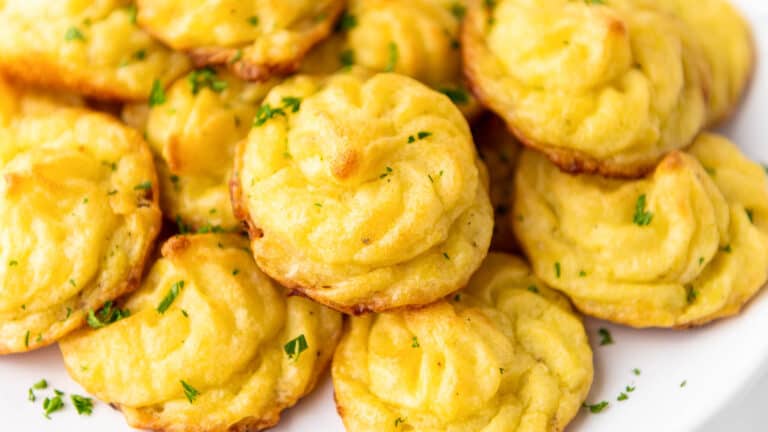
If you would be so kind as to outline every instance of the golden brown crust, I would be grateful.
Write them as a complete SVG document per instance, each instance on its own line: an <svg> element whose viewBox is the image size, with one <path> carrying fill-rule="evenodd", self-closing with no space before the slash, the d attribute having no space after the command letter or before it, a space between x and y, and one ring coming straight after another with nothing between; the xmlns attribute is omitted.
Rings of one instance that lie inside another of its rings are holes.
<svg viewBox="0 0 768 432"><path fill-rule="evenodd" d="M196 67L210 65L225 65L234 73L243 79L251 81L265 81L276 75L286 75L297 71L301 65L301 61L313 46L330 35L337 20L344 10L346 1L334 3L328 11L329 19L317 20L310 29L303 32L303 37L300 44L295 46L295 56L291 58L284 58L266 62L250 57L247 49L226 47L203 47L186 50ZM153 33L152 29L147 28L148 32Z"/></svg>

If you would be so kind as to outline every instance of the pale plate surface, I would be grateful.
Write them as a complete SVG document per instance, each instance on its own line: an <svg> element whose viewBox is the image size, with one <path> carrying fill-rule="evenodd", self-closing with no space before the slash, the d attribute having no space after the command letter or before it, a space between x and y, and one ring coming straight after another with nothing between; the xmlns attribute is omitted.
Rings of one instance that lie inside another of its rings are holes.
<svg viewBox="0 0 768 432"><path fill-rule="evenodd" d="M589 402L610 401L610 407L601 414L582 413L567 430L571 432L688 432L714 432L722 430L737 432L766 430L744 417L745 413L759 417L762 404L754 398L765 400L768 390L758 391L751 401L738 402L768 369L768 294L763 293L738 317L691 331L635 330L613 326L594 320L588 320L588 328L594 347L596 367L595 383L589 398ZM32 353L0 357L0 430L18 432L64 431L93 432L134 430L125 425L121 415L103 403L96 403L92 417L78 417L67 396L65 411L55 413L49 421L42 416L42 398L52 394L52 390L38 392L38 400L34 403L27 401L27 389L43 377L53 386L68 393L86 394L65 373L57 346ZM736 0L752 23L759 52L758 68L750 92L742 108L723 131L733 139L755 160L768 163L768 3L763 0ZM318 389L285 414L275 432L303 432L307 431L342 432L343 427L334 407L330 379L326 377ZM602 326L612 332L616 344L600 347L596 332ZM626 402L617 402L616 398L628 384L637 387ZM632 373L633 367L642 370L639 377ZM768 413L762 413L762 419L768 419Z"/></svg>

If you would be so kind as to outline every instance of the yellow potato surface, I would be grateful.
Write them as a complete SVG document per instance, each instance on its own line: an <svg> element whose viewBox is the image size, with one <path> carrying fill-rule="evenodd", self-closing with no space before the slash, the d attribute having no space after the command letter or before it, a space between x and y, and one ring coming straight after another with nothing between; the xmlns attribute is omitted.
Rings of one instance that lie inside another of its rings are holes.
<svg viewBox="0 0 768 432"><path fill-rule="evenodd" d="M247 83L227 72L204 68L193 72L175 82L168 90L165 103L149 108L145 105L128 107L124 112L124 118L141 111L146 118L138 121L137 127L146 131L147 139L155 155L162 188L161 203L165 216L173 221L180 221L190 229L200 229L222 227L230 230L238 225L233 215L228 183L231 177L235 144L247 136L260 102L275 82Z"/></svg>
<svg viewBox="0 0 768 432"><path fill-rule="evenodd" d="M237 150L233 196L238 216L249 222L254 255L259 266L269 275L316 300L344 311L386 310L402 306L426 304L460 288L479 265L488 250L494 217L467 122L447 97L407 77L395 74L381 74L368 78L354 74L340 74L325 78L298 76L274 88L266 98L247 140Z"/></svg>
<svg viewBox="0 0 768 432"><path fill-rule="evenodd" d="M138 27L135 21L135 9L129 0L59 0L55 1L33 0L9 0L0 3L0 71L33 84L80 92L95 98L132 101L149 99L155 81L164 86L188 69L189 61L182 53L174 53L153 39Z"/></svg>
<svg viewBox="0 0 768 432"><path fill-rule="evenodd" d="M495 218L491 249L502 251L514 251L518 249L511 224L508 217L512 203L513 183L516 162L521 149L520 144L507 129L503 121L494 115L487 115L473 127L475 140L481 157L487 166L490 179L490 197L494 210Z"/></svg>
<svg viewBox="0 0 768 432"><path fill-rule="evenodd" d="M664 159L653 173L645 178L631 181L610 180L593 176L571 176L562 173L544 158L530 151L522 153L515 181L515 202L512 215L515 231L538 276L552 286L565 292L582 311L593 316L637 327L681 327L695 325L738 313L741 308L764 284L768 275L768 185L763 167L746 159L732 143L717 135L703 134L686 153L674 151Z"/></svg>
<svg viewBox="0 0 768 432"><path fill-rule="evenodd" d="M560 432L577 413L591 385L593 374L592 355L582 322L564 297L547 287L534 276L523 261L513 256L491 253L464 290L449 299L419 310L352 317L334 357L332 371L337 405L347 430L359 432L415 431L424 432Z"/></svg>
<svg viewBox="0 0 768 432"><path fill-rule="evenodd" d="M655 10L636 7L633 0L602 2L555 0L500 0L493 2L470 0L461 42L466 72L477 95L487 106L504 118L524 144L543 152L563 169L573 172L596 172L610 176L634 177L649 171L666 152L687 146L704 125L707 116L706 93L709 83L706 65L687 27L672 16Z"/></svg>
<svg viewBox="0 0 768 432"><path fill-rule="evenodd" d="M38 94L11 100L3 91L0 157L0 353L25 351L47 345L83 325L88 312L137 287L145 259L159 230L161 215L157 202L158 188L150 152L138 133L127 128L108 116L60 106L61 101Z"/></svg>
<svg viewBox="0 0 768 432"><path fill-rule="evenodd" d="M460 45L458 40L460 23L465 11L464 1L428 0L350 0L347 12L338 27L338 33L311 52L301 70L307 73L330 73L353 64L378 72L395 72L412 77L448 95L469 118L479 113L479 105L462 84Z"/></svg>
<svg viewBox="0 0 768 432"><path fill-rule="evenodd" d="M664 10L673 13L689 26L701 48L711 69L711 85L708 90L709 98L709 122L718 122L732 113L745 90L753 71L755 58L754 45L749 25L746 21L728 0L642 0L651 1Z"/></svg>
<svg viewBox="0 0 768 432"><path fill-rule="evenodd" d="M130 316L98 330L86 329L67 337L60 345L68 371L74 379L102 401L116 404L133 427L167 431L200 431L259 430L276 424L282 411L312 389L319 375L329 362L341 330L341 315L300 297L286 297L281 289L257 269L247 249L247 240L233 235L207 234L173 237L164 244L161 257L153 266L142 287L121 306L130 310ZM306 348L296 356L297 348L287 352L286 344L302 335ZM175 288L178 292L169 304L167 298ZM182 382L194 389L191 395Z"/></svg>
<svg viewBox="0 0 768 432"><path fill-rule="evenodd" d="M264 80L275 74L291 72L298 68L301 58L316 43L329 35L344 5L344 0L206 0L202 1L178 0L138 0L138 21L148 31L175 49L189 51L197 64L227 64L239 75L250 80Z"/></svg>

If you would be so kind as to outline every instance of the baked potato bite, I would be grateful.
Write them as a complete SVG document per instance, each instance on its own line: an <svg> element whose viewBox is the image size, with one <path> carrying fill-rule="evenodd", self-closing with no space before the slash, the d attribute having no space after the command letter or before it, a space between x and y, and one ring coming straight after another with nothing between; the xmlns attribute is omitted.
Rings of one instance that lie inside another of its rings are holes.
<svg viewBox="0 0 768 432"><path fill-rule="evenodd" d="M160 228L161 216L157 200L158 192L155 172L149 150L139 134L108 116L73 108L54 108L53 102L38 99L20 102L15 117L3 108L3 123L0 128L3 144L0 149L0 269L0 354L26 351L50 344L86 323L88 314L108 315L101 306L137 287L145 260Z"/></svg>
<svg viewBox="0 0 768 432"><path fill-rule="evenodd" d="M576 306L586 314L636 327L683 327L701 324L736 313L766 283L768 264L768 186L763 168L745 158L733 144L719 136L704 133L686 153L676 151L666 156L652 174L640 180L611 180L593 176L572 176L562 173L544 158L530 151L522 152L515 181L515 202L512 215L515 231L538 276L570 297Z"/></svg>
<svg viewBox="0 0 768 432"><path fill-rule="evenodd" d="M493 218L482 161L478 159L466 120L447 97L410 78L396 74L379 74L371 77L348 73L326 77L298 76L272 89L259 110L248 138L237 145L232 195L236 216L248 223L255 260L264 271L285 286L344 312L358 313L427 304L461 288L486 255L492 232Z"/></svg>
<svg viewBox="0 0 768 432"><path fill-rule="evenodd" d="M482 108L466 89L462 81L460 46L458 41L460 24L465 10L464 1L428 0L350 0L348 10L337 27L337 34L310 52L301 71L308 73L330 73L354 64L377 72L395 72L412 77L447 95L469 117L477 116Z"/></svg>
<svg viewBox="0 0 768 432"><path fill-rule="evenodd" d="M723 120L734 111L744 92L753 72L755 59L754 45L751 31L747 22L728 0L651 0L666 11L673 13L691 28L693 35L701 47L711 71L711 84L708 89L709 101L709 123L716 123Z"/></svg>
<svg viewBox="0 0 768 432"><path fill-rule="evenodd" d="M503 121L495 115L489 114L480 119L473 128L473 133L480 156L486 165L490 180L490 199L494 210L495 218L491 250L508 251L516 251L517 246L509 216L512 200L515 166L521 147L519 143L507 129Z"/></svg>
<svg viewBox="0 0 768 432"><path fill-rule="evenodd" d="M261 101L275 81L252 83L245 82L228 72L207 67L192 72L174 83L167 92L165 103L148 106L127 106L122 115L128 122L145 131L148 142L155 155L161 186L161 206L166 217L192 230L219 229L229 230L237 227L238 223L233 216L229 190L235 144L246 137Z"/></svg>
<svg viewBox="0 0 768 432"><path fill-rule="evenodd" d="M519 0L470 0L462 32L462 48L465 72L477 97L503 118L522 143L543 153L563 170L623 177L637 177L651 170L667 152L688 146L707 120L706 93L710 81L706 64L687 27L669 14L635 6L635 1L606 2L554 0L542 2Z"/></svg>
<svg viewBox="0 0 768 432"><path fill-rule="evenodd" d="M188 52L197 66L226 64L237 74L247 80L265 80L275 75L294 72L309 49L330 34L337 19L344 7L345 0L264 0L256 1L222 0L191 1L177 0L137 0L139 23L149 32L175 49Z"/></svg>
<svg viewBox="0 0 768 432"><path fill-rule="evenodd" d="M0 3L0 72L19 80L47 87L78 92L97 99L128 101L146 100L188 69L189 61L185 55L173 52L154 40L135 24L135 10L131 1L123 0L80 1L76 0L39 1L10 0Z"/></svg>
<svg viewBox="0 0 768 432"><path fill-rule="evenodd" d="M332 371L337 406L347 430L356 432L381 431L459 432L492 431L560 432L577 413L590 388L593 376L592 353L581 321L565 298L539 281L523 261L510 255L491 253L465 289L449 299L421 309L351 318L334 357Z"/></svg>
<svg viewBox="0 0 768 432"><path fill-rule="evenodd" d="M97 397L116 406L133 427L173 432L190 431L253 431L268 428L277 423L281 412L311 390L329 362L341 331L341 315L301 297L285 297L284 291L258 270L247 248L247 240L231 234L206 234L173 237L163 245L162 256L153 266L142 287L121 306L130 311L130 316L99 329L84 329L63 340L60 345L66 367L72 378Z"/></svg>

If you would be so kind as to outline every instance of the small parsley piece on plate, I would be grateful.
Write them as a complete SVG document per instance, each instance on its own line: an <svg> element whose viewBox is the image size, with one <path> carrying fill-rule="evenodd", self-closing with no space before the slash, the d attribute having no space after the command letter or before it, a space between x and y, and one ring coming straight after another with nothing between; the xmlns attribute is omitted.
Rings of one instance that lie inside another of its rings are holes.
<svg viewBox="0 0 768 432"><path fill-rule="evenodd" d="M624 401L628 399L629 398L627 394L625 392L621 392L617 398L617 401Z"/></svg>
<svg viewBox="0 0 768 432"><path fill-rule="evenodd" d="M194 403L195 399L199 396L200 392L183 380L180 380L181 386L182 384L183 391L190 404Z"/></svg>
<svg viewBox="0 0 768 432"><path fill-rule="evenodd" d="M93 400L90 398L78 395L72 394L71 397L72 402L75 407L77 411L78 415L91 415L93 410Z"/></svg>
<svg viewBox="0 0 768 432"><path fill-rule="evenodd" d="M605 328L601 328L597 331L600 337L600 345L603 346L608 345L612 345L614 342L611 334L609 330Z"/></svg>
<svg viewBox="0 0 768 432"><path fill-rule="evenodd" d="M159 79L155 79L153 82L150 93L148 103L150 108L156 106L164 104L166 101L166 97L164 87Z"/></svg>
<svg viewBox="0 0 768 432"><path fill-rule="evenodd" d="M653 213L646 211L646 194L641 194L637 199L635 207L635 212L633 218L633 223L639 226L646 226L650 224L653 218Z"/></svg>
<svg viewBox="0 0 768 432"><path fill-rule="evenodd" d="M679 387L682 388L686 387L687 384L687 380L683 380L680 384Z"/></svg>
<svg viewBox="0 0 768 432"><path fill-rule="evenodd" d="M184 287L184 280L179 280L173 284L168 292L161 302L158 305L156 309L159 314L164 314L174 301L183 287Z"/></svg>
<svg viewBox="0 0 768 432"><path fill-rule="evenodd" d="M583 406L584 408L588 409L591 413L596 414L603 412L609 405L609 401L601 401L601 402L594 404L590 404L584 403Z"/></svg>
<svg viewBox="0 0 768 432"><path fill-rule="evenodd" d="M634 375L639 376L641 375L641 370L638 368L634 368L632 371Z"/></svg>
<svg viewBox="0 0 768 432"><path fill-rule="evenodd" d="M50 419L50 414L51 414L64 408L64 404L62 399L62 395L57 393L53 398L46 398L43 403L44 415L47 419Z"/></svg>
<svg viewBox="0 0 768 432"><path fill-rule="evenodd" d="M297 361L301 353L308 349L308 345L304 334L302 334L297 337L291 340L284 345L284 350L289 359Z"/></svg>

